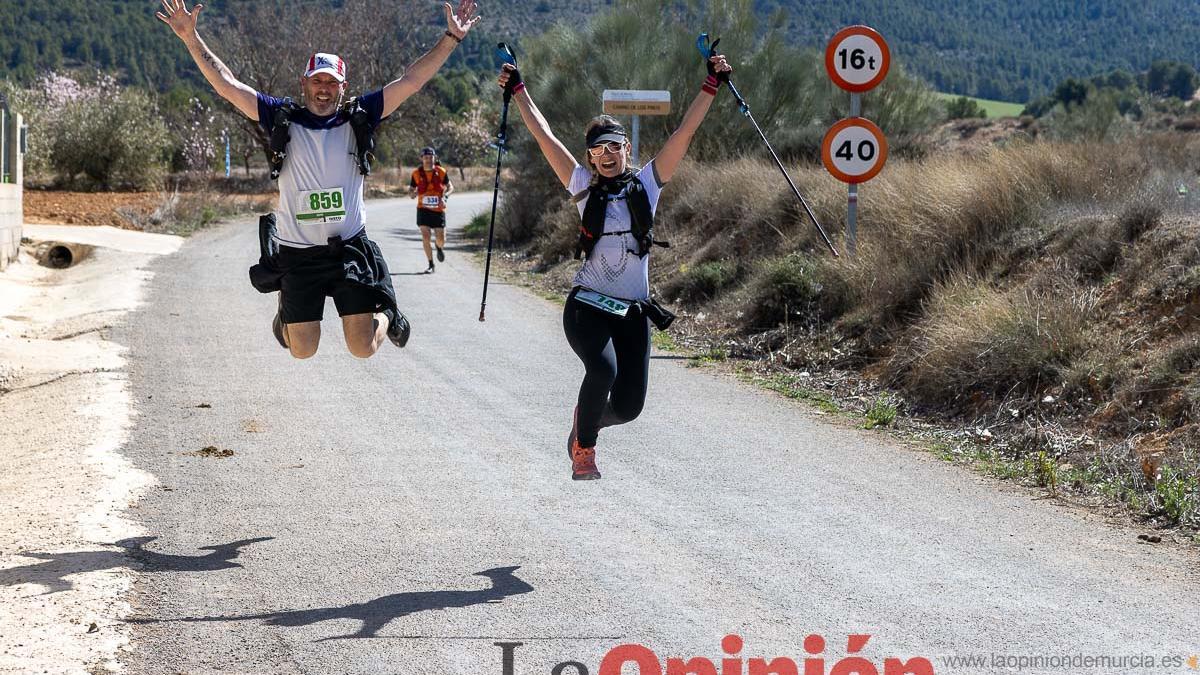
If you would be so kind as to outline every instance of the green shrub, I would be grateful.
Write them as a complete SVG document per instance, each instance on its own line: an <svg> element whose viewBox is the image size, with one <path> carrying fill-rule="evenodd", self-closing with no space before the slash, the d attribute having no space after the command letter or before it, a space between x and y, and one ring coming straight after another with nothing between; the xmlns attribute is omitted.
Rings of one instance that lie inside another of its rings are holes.
<svg viewBox="0 0 1200 675"><path fill-rule="evenodd" d="M680 273L671 278L664 286L664 295L678 301L687 303L703 302L713 299L719 292L737 279L739 270L736 264L725 261L712 261L689 266L682 266Z"/></svg>
<svg viewBox="0 0 1200 675"><path fill-rule="evenodd" d="M1052 455L1041 449L1035 456L1026 460L1029 465L1028 473L1033 476L1039 486L1047 488L1052 492L1056 492L1059 482L1058 462Z"/></svg>
<svg viewBox="0 0 1200 675"><path fill-rule="evenodd" d="M1133 392L1139 398L1147 397L1153 400L1163 398L1167 393L1183 384L1186 376L1195 371L1200 364L1200 340L1193 337L1184 337L1157 354L1148 369L1147 373L1141 380L1140 385Z"/></svg>
<svg viewBox="0 0 1200 675"><path fill-rule="evenodd" d="M802 254L792 254L784 257L768 260L760 265L759 271L751 285L747 322L747 328L751 330L765 330L781 324L795 322L804 325L812 325L819 321L831 319L841 314L848 305L848 288L831 267L815 258Z"/></svg>
<svg viewBox="0 0 1200 675"><path fill-rule="evenodd" d="M262 213L271 209L273 205L270 200L251 201L239 195L210 189L205 189L196 192L164 191L162 202L149 216L142 215L133 210L117 210L133 227L148 232L188 235L231 216L247 213Z"/></svg>
<svg viewBox="0 0 1200 675"><path fill-rule="evenodd" d="M471 218L469 222L464 227L462 231L464 237L471 239L479 239L487 237L490 223L490 212L480 212Z"/></svg>
<svg viewBox="0 0 1200 675"><path fill-rule="evenodd" d="M1103 90L1096 94L1088 97L1082 103L1056 106L1042 119L1047 135L1056 140L1079 141L1109 141L1118 139L1130 133L1133 125L1125 120L1120 111L1117 94L1109 90Z"/></svg>
<svg viewBox="0 0 1200 675"><path fill-rule="evenodd" d="M898 411L897 406L887 396L879 396L874 400L872 404L867 410L865 415L866 419L863 425L864 429L872 429L880 427L887 427L892 425L897 417Z"/></svg>
<svg viewBox="0 0 1200 675"><path fill-rule="evenodd" d="M110 189L114 188L153 189L159 188L169 168L172 140L152 98L140 90L119 88L111 78L101 77L95 85L82 88L44 118L50 167L67 183L81 182L82 187Z"/></svg>
<svg viewBox="0 0 1200 675"><path fill-rule="evenodd" d="M987 118L987 113L975 100L965 96L961 96L946 102L947 119L982 118Z"/></svg>
<svg viewBox="0 0 1200 675"><path fill-rule="evenodd" d="M1170 466L1163 466L1161 475L1154 485L1154 495L1159 506L1173 524L1200 524L1200 480L1195 476Z"/></svg>
<svg viewBox="0 0 1200 675"><path fill-rule="evenodd" d="M1124 235L1125 241L1132 242L1159 225L1163 212L1160 205L1150 202L1139 201L1126 208L1121 214L1119 220L1121 230Z"/></svg>
<svg viewBox="0 0 1200 675"><path fill-rule="evenodd" d="M1068 264L1076 269L1082 279L1096 281L1101 279L1116 267L1121 258L1122 246L1121 236L1112 222L1101 218L1087 218L1071 224L1063 229L1062 238L1057 245L1058 252Z"/></svg>

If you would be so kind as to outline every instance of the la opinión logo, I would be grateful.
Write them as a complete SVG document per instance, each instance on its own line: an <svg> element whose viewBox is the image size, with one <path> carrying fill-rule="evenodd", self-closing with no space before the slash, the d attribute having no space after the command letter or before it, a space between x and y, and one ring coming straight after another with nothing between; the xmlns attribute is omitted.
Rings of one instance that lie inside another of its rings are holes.
<svg viewBox="0 0 1200 675"><path fill-rule="evenodd" d="M869 659L854 655L863 650L871 635L849 635L847 641L847 656L835 662L826 671L826 660L823 656L827 642L822 635L808 635L802 643L807 656L800 661L784 656L767 659L762 657L744 658L740 655L744 646L743 638L735 634L728 634L720 643L725 655L715 660L700 656L688 658L678 657L667 658L664 663L652 649L639 644L623 644L610 649L601 660L597 675L621 675L623 666L631 664L638 666L638 675L936 675L932 663L924 657L914 657L904 660L894 657L884 658L881 669ZM501 675L516 675L516 649L524 644L520 642L495 642L502 650ZM551 675L591 675L588 666L578 661L564 661L551 669Z"/></svg>

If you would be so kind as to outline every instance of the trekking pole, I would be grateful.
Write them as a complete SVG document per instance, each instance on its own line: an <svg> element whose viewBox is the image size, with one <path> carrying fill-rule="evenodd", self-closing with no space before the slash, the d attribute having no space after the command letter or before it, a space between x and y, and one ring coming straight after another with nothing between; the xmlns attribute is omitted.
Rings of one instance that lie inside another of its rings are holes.
<svg viewBox="0 0 1200 675"><path fill-rule="evenodd" d="M724 78L724 82L736 101L742 114L749 120L767 148L776 165L782 173L792 191L799 201L814 224L824 242L835 257L840 256L810 207L796 186L772 147L764 133L752 115L749 106L729 78ZM717 54L716 49L719 42L719 38L709 45L708 41L709 37L707 33L701 33L698 37L696 43L697 48L706 60Z"/></svg>
<svg viewBox="0 0 1200 675"><path fill-rule="evenodd" d="M484 280L479 321L485 322L486 300L490 271L490 263L493 247L494 228L495 224L502 157L506 149L506 143L507 117L512 94L511 90L506 87L504 91L502 113L497 138L497 157L491 214L491 218L489 228ZM496 54L501 62L516 66L515 56L506 43L498 43Z"/></svg>

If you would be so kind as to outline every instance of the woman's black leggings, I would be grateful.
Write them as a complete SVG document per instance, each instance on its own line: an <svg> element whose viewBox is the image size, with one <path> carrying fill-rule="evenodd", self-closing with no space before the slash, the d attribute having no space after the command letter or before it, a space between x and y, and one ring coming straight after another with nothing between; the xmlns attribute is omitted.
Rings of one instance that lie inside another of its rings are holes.
<svg viewBox="0 0 1200 675"><path fill-rule="evenodd" d="M563 320L564 328L569 344L584 364L586 372L579 392L577 429L578 441L582 447L594 447L600 428L625 423L638 417L643 408L647 391L650 350L649 320L634 306L626 317L613 315L575 300L574 290L567 299Z"/></svg>

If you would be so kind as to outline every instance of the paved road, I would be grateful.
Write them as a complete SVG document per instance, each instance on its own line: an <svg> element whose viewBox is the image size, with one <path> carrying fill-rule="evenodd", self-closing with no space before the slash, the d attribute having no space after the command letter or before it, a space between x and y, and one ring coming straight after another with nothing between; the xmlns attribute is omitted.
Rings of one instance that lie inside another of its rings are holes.
<svg viewBox="0 0 1200 675"><path fill-rule="evenodd" d="M942 656L1127 655L1181 656L1200 652L1196 555L1135 543L1134 534L897 446L882 436L826 424L790 402L660 357L653 361L649 402L641 420L603 433L598 455L603 481L571 482L564 441L582 368L561 335L560 307L512 286L492 286L487 323L477 322L481 273L454 233L491 195L458 195L452 202L449 258L433 275L414 274L425 268L410 199L370 203L370 230L390 259L399 296L415 327L410 345L360 362L347 353L336 321L327 321L321 350L311 361L292 361L268 331L276 299L252 291L245 270L256 256L254 224L248 219L198 235L157 267L149 302L113 338L129 346L138 422L123 453L162 482L134 511L155 539L127 544L143 570L132 599L137 616L128 662L132 673L502 673L500 640L517 641L515 673L549 673L558 662L579 661L594 675L605 653L622 642L645 645L659 656L722 658L721 637L734 632L746 640L740 656L805 658L804 636L822 634L827 670L845 656L849 634L872 635L860 653L882 672L885 657L928 657L938 673L1016 672L1016 668L948 666ZM1022 672L1188 672L1186 668L1138 670L1129 664L1110 669L1028 668ZM235 453L225 458L193 455L208 445Z"/></svg>

